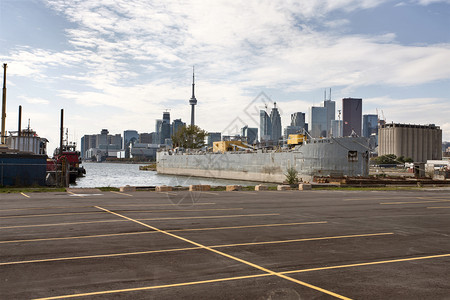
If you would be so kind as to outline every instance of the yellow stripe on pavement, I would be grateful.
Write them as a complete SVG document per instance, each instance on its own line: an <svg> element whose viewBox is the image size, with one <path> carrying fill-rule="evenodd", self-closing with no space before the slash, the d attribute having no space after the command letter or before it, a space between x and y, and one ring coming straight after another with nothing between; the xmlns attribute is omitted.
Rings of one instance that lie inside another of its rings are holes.
<svg viewBox="0 0 450 300"><path fill-rule="evenodd" d="M47 300L62 299L76 297L81 297L99 295L119 293L140 291L157 289L164 288L168 288L201 284L223 282L237 280L250 279L271 276L273 274L263 273L264 274L259 274L215 279L199 281L170 284L155 286L151 286L134 288L111 290L67 295L34 299L37 300ZM280 274L291 274L325 270L343 268L348 268L381 264L393 263L420 260L448 257L450 256L450 254L441 254L443 255L438 255L418 257L402 259L391 260L370 262L355 264L341 265L325 267L280 272Z"/></svg>
<svg viewBox="0 0 450 300"><path fill-rule="evenodd" d="M317 290L335 297L341 299L349 299L349 298L313 285L307 283L290 277L273 271L263 267L250 262L231 255L201 244L183 237L174 234L160 229L155 227L133 219L123 215L116 213L98 206L96 207L100 209L111 213L119 217L123 218L141 225L148 228L162 233L175 238L186 242L212 252L231 259L242 263L273 275L304 286Z"/></svg>

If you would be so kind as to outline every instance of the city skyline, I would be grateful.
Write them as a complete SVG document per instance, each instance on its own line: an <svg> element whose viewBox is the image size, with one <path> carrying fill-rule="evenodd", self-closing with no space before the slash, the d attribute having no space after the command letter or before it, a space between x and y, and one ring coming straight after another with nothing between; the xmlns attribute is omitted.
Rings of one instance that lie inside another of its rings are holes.
<svg viewBox="0 0 450 300"><path fill-rule="evenodd" d="M120 133L130 128L142 132L153 132L154 122L168 108L172 115L189 123L191 108L189 104L192 82L192 65L195 65L196 92L199 102L195 110L195 124L208 131L221 133L236 119L240 120L236 127L259 127L259 110L265 107L257 102L252 116L245 109L260 92L265 92L279 106L283 129L290 124L290 113L306 111L322 102L322 90L332 88L331 100L336 101L336 111L342 108L341 98L352 97L363 99L363 114L375 114L377 109L384 114L387 122L421 124L435 124L443 130L443 141L450 141L450 111L448 87L450 83L450 19L450 2L434 0L388 1L312 1L291 3L275 2L216 3L212 5L196 1L182 3L169 1L146 4L135 1L66 2L57 0L39 1L23 1L3 0L0 4L0 62L8 64L6 130L16 131L18 105L23 105L23 126L31 118L31 126L39 135L50 140L49 153L59 144L59 109L65 109L65 125L69 130L70 139L78 143L84 134L98 133L103 128Z"/></svg>

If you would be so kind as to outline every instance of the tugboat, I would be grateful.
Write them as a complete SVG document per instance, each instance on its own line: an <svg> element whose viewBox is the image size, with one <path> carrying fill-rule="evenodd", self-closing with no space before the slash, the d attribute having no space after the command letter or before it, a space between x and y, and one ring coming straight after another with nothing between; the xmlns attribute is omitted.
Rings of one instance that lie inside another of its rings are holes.
<svg viewBox="0 0 450 300"><path fill-rule="evenodd" d="M53 155L53 159L55 160L57 165L60 165L64 163L64 160L69 166L69 179L70 183L74 183L78 177L82 177L87 173L83 166L80 166L81 162L81 155L80 151L76 151L76 143L70 143L62 146L62 153L59 148L56 148Z"/></svg>

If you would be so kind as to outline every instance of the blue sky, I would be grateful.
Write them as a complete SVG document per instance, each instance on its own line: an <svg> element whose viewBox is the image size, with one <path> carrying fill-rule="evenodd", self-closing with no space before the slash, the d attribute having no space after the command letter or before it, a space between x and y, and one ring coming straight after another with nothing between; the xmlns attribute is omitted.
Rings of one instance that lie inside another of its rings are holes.
<svg viewBox="0 0 450 300"><path fill-rule="evenodd" d="M150 133L155 129L155 119L162 118L162 112L169 108L172 117L189 122L190 109L189 104L192 66L196 67L197 124L208 131L230 132L242 125L258 126L256 112L264 106L264 101L253 101L263 91L281 110L283 128L290 122L290 114L297 111L308 112L309 107L322 103L325 89L332 89L332 97L340 110L342 97L363 97L363 114L383 112L387 122L422 124L434 123L443 129L443 140L450 140L450 0L412 0L398 1L364 0L278 1L272 0L220 1L70 0L0 0L0 63L8 63L7 88L7 130L17 130L17 113L19 104L23 107L23 128L29 118L33 129L50 140L50 153L59 142L59 110L65 109L65 125L69 130L69 138L78 142L84 134L95 134L105 127L112 133L121 133L128 128Z"/></svg>

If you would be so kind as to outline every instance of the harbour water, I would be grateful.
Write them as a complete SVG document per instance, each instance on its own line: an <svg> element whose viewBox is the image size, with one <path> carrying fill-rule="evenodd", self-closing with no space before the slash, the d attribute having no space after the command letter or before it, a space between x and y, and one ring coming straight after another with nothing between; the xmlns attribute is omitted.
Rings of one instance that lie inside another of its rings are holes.
<svg viewBox="0 0 450 300"><path fill-rule="evenodd" d="M86 176L84 177L78 178L76 184L72 184L71 187L85 188L98 187L119 187L127 185L134 186L156 186L160 185L181 186L187 186L195 184L206 184L214 186L234 184L247 185L253 185L258 183L253 182L233 180L227 180L208 178L182 176L164 175L158 174L154 171L143 171L139 170L139 164L103 163L83 162L83 165L86 170Z"/></svg>

